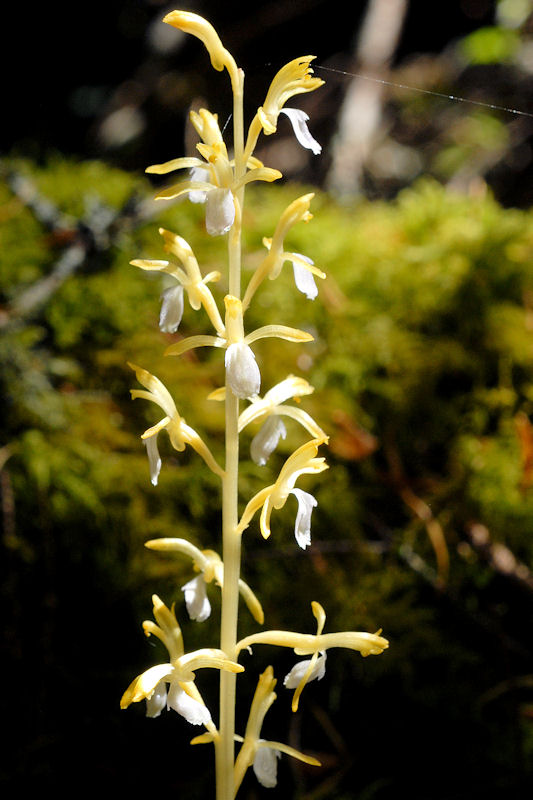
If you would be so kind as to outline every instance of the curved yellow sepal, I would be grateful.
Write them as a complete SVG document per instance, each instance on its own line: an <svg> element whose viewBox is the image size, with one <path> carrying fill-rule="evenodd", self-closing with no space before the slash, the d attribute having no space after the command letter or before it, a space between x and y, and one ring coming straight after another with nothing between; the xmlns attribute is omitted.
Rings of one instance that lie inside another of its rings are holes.
<svg viewBox="0 0 533 800"><path fill-rule="evenodd" d="M168 14L163 18L163 22L168 24L185 32L195 36L201 40L208 51L212 65L217 71L222 71L225 67L230 71L235 68L235 63L230 53L224 48L220 39L213 26L202 17L192 12L174 10Z"/></svg>

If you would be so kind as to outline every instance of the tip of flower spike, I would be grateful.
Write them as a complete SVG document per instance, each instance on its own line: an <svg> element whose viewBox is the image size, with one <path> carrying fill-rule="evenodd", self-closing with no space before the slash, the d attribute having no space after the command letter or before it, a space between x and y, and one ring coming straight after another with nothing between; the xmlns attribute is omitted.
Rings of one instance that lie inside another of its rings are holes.
<svg viewBox="0 0 533 800"><path fill-rule="evenodd" d="M209 54L212 65L217 71L221 71L226 67L233 66L231 56L224 48L213 26L203 18L195 13L184 11L174 10L163 17L164 22L185 32L194 35L202 41Z"/></svg>

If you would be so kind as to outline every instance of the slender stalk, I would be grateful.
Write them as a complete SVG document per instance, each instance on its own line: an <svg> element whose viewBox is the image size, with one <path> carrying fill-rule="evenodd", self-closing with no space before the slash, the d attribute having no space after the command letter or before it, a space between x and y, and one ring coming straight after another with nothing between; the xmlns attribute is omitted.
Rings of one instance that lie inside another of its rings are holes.
<svg viewBox="0 0 533 800"><path fill-rule="evenodd" d="M225 402L226 448L225 476L223 480L222 505L224 581L222 596L221 633L221 648L231 660L237 657L236 653L241 552L241 534L237 532L238 510L239 433L238 429L239 401L227 385ZM233 800L235 795L234 778L234 746L236 690L236 674L220 671L220 708L219 739L216 745L216 768L217 800ZM229 235L228 247L229 269L229 293L240 299L241 255L241 212L244 195L243 188L235 198L236 206L235 222ZM243 73L239 70L233 83L234 103L234 143L235 173L238 178L244 174L245 168L243 161L244 138L243 133Z"/></svg>
<svg viewBox="0 0 533 800"><path fill-rule="evenodd" d="M238 495L238 463L239 453L238 420L239 405L238 400L228 388L226 394L226 473L223 482L223 545L224 579L222 595L221 648L231 660L235 657L236 651L241 549L241 535L236 532L238 521L237 499ZM236 675L222 670L220 676L220 722L219 731L220 737L216 748L217 800L233 800L234 794L233 777L235 720Z"/></svg>

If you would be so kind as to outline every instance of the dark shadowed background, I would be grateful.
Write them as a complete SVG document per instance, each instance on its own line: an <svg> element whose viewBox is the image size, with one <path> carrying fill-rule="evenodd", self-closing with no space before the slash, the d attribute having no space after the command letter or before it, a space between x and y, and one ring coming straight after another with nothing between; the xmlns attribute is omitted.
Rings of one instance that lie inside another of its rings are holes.
<svg viewBox="0 0 533 800"><path fill-rule="evenodd" d="M11 25L7 26L5 58L5 116L0 137L3 152L24 153L40 158L53 151L84 157L103 157L118 165L134 170L183 150L184 120L191 103L217 101L220 117L229 106L225 79L217 80L206 66L204 54L193 40L159 22L173 6L148 0L115 0L72 7L57 3L11 9ZM355 54L357 38L368 3L360 0L345 5L317 0L296 0L290 3L280 1L250 4L202 2L186 6L210 19L247 75L247 100L250 110L261 102L269 74L298 54L316 54L317 64L348 71L360 71L365 62ZM416 62L405 83L425 87L432 68L423 54L443 54L464 35L494 22L495 3L488 0L411 0L407 3L389 3L387 15L398 14L400 7L406 8L405 19L392 43L390 64L403 67ZM342 75L318 73L329 81L319 101L311 101L318 118L313 123L320 141L327 142L335 132L341 105L349 79ZM468 76L470 95L479 100L483 91L487 101L510 106L512 97L503 77L487 86L486 74ZM322 177L329 166L327 156L315 164L311 177ZM526 92L519 99L528 106ZM375 66L366 73L377 74ZM455 76L445 76L445 84Z"/></svg>

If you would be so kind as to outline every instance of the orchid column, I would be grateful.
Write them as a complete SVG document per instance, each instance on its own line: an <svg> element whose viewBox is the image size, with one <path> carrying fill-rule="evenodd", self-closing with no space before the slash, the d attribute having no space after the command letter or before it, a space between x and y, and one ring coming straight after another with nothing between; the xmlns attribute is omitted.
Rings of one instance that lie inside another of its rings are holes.
<svg viewBox="0 0 533 800"><path fill-rule="evenodd" d="M288 116L300 144L318 154L321 148L308 132L304 111L284 107L292 96L318 88L323 82L312 75L311 55L293 60L277 73L244 138L243 93L244 76L210 24L193 13L173 11L163 21L198 37L207 49L214 69L228 71L233 93L233 153L230 157L215 115L204 109L190 116L201 141L196 145L200 157L179 158L147 168L149 173L166 174L179 169L189 169L189 178L158 193L157 199L165 200L188 194L190 201L205 203L207 233L228 236L227 287L223 312L208 285L221 279L220 271L203 275L190 245L178 235L161 228L164 248L171 260L138 259L132 262L138 268L165 272L175 278L177 284L164 292L159 328L174 334L182 319L185 292L193 310L204 310L214 332L185 338L167 348L165 355L178 356L193 348L209 346L224 350L225 384L211 394L211 399L225 402L225 459L223 468L198 433L180 416L172 396L160 380L143 368L130 364L144 390L134 389L131 396L150 400L161 408L165 416L141 435L146 445L152 483L156 486L161 466L156 437L164 429L178 452L190 445L222 482L222 558L214 551L200 549L183 538L158 539L147 542L149 549L179 553L190 558L198 574L182 587L189 616L201 623L211 612L206 586L215 582L223 591L219 647L186 653L174 606L170 609L155 595L153 599L155 621L144 622L145 633L160 638L169 653L169 661L150 668L135 679L122 697L122 707L146 698L148 716L157 717L166 705L194 724L206 728L192 743L211 743L215 746L217 800L233 800L249 766L264 786L275 786L277 759L282 752L314 765L319 762L282 743L260 738L264 717L276 697L272 666L259 677L244 737L235 732L236 675L244 669L238 662L240 651L256 643L293 648L298 655L311 655L310 659L298 662L285 679L285 687L296 689L292 706L296 712L301 692L308 681L324 676L327 648L346 647L365 655L381 653L389 644L380 634L354 633L322 634L326 614L318 602L311 603L318 628L316 636L288 631L263 631L238 642L239 596L243 599L258 624L263 625L263 610L253 591L240 577L242 536L260 508L260 531L265 539L270 536L272 512L283 507L291 494L297 501L295 539L304 550L310 543L311 512L317 503L313 495L294 486L302 474L317 474L328 468L317 452L327 441L327 436L307 412L286 402L314 391L305 380L290 375L260 397L261 374L251 345L261 338L276 337L301 344L313 340L307 332L284 325L270 325L245 333L244 314L266 278L275 280L285 263L292 263L296 287L312 300L319 294L314 277L326 277L308 257L285 250L284 238L296 223L310 220L311 193L296 199L283 213L271 238L264 238L266 253L241 296L241 231L245 186L252 181L275 181L282 173L263 165L253 154L259 135L275 133L280 112ZM249 424L263 423L251 443L251 457L259 464L265 464L286 432L283 418L298 423L309 438L288 457L273 485L261 489L247 503L239 520L239 437ZM218 727L214 722L195 683L195 670L203 666L220 669L220 702ZM235 760L235 741L242 744ZM241 413L240 401L249 403Z"/></svg>

